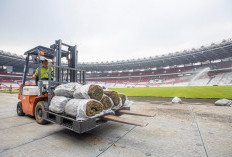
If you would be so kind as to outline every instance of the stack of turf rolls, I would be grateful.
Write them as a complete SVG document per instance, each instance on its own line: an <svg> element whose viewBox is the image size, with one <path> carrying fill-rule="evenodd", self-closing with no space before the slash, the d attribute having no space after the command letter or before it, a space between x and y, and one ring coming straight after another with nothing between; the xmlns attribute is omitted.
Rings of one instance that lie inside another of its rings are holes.
<svg viewBox="0 0 232 157"><path fill-rule="evenodd" d="M112 110L116 110L122 107L127 99L126 95L120 94L117 93L117 92L105 89L103 90L102 86L91 84L83 85L76 83L67 83L69 84L64 84L60 85L55 88L54 93L55 96L52 98L51 103L49 107L50 110L57 113L64 113L70 116L76 117L77 120L84 120L88 118L92 118L100 116L107 113L112 112Z"/></svg>
<svg viewBox="0 0 232 157"><path fill-rule="evenodd" d="M111 90L105 89L104 92L104 94L108 96L108 97L112 99L113 103L113 108L111 109L117 110L121 108L123 106L124 106L127 99L127 96L123 94L121 94Z"/></svg>

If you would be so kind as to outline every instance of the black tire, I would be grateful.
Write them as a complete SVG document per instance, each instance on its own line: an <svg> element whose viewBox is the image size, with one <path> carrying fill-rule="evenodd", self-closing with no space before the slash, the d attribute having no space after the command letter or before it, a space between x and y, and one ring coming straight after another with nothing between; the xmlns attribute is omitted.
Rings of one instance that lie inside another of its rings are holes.
<svg viewBox="0 0 232 157"><path fill-rule="evenodd" d="M35 111L35 118L37 123L43 125L48 123L44 118L44 111L45 107L44 107L46 102L44 101L40 101L36 104Z"/></svg>
<svg viewBox="0 0 232 157"><path fill-rule="evenodd" d="M24 111L23 113L22 104L20 100L17 104L17 106L16 111L18 116L24 116L25 115Z"/></svg>

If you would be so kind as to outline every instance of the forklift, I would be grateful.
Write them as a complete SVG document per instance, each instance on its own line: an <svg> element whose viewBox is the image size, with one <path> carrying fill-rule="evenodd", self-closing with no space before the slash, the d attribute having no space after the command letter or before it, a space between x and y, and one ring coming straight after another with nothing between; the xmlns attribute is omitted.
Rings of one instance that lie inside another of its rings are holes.
<svg viewBox="0 0 232 157"><path fill-rule="evenodd" d="M78 133L83 133L87 131L91 130L104 123L108 121L114 121L127 124L139 126L146 126L148 123L140 121L119 117L123 114L135 115L140 116L154 117L155 114L138 113L136 112L130 111L130 107L123 107L113 113L105 115L95 118L90 118L86 120L77 120L73 117L66 115L65 113L61 114L56 113L49 110L49 106L52 99L54 95L53 91L58 85L65 84L71 82L76 82L82 84L86 84L85 77L85 71L78 71L78 55L77 46L71 46L67 44L62 42L62 40L56 40L55 43L50 46L50 48L42 46L38 46L25 52L24 55L26 55L24 72L23 74L22 83L20 86L18 94L18 99L20 100L17 104L17 115L20 116L28 115L33 116L38 124L45 124L49 122L60 125L60 126ZM38 78L35 83L30 83L26 82L31 78L28 76L29 64L38 64ZM42 58L46 58L47 60L51 60L53 64L48 66L49 70L48 74L49 78L45 80L41 78L41 62Z"/></svg>

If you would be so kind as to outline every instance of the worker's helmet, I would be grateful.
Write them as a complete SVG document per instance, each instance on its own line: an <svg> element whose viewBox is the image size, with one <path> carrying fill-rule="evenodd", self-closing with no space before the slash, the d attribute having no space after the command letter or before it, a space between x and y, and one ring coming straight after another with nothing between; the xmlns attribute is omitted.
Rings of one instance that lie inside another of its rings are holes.
<svg viewBox="0 0 232 157"><path fill-rule="evenodd" d="M48 61L44 56L40 56L40 61L45 62L43 61L47 61L48 63Z"/></svg>

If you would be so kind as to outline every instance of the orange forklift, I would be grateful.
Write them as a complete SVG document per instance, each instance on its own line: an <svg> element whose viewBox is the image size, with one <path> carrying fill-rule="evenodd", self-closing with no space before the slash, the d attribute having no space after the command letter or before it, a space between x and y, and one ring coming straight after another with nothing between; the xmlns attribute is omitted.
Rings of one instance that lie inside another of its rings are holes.
<svg viewBox="0 0 232 157"><path fill-rule="evenodd" d="M49 122L57 124L62 126L68 129L78 133L83 133L90 130L95 128L100 125L108 121L114 121L134 125L141 126L145 126L148 124L145 122L137 121L120 117L119 116L123 114L128 114L133 115L153 117L156 115L154 114L139 113L130 111L130 107L124 107L110 114L95 118L90 118L86 120L78 120L65 114L66 113L61 114L55 113L49 110L49 106L53 95L53 91L58 85L67 83L72 82L77 82L81 84L85 84L85 71L77 71L78 66L77 62L78 56L78 52L75 46L71 46L62 42L61 40L56 40L55 43L48 48L43 46L38 46L30 50L26 51L24 55L26 55L24 72L23 74L22 83L20 86L18 96L19 101L17 105L17 115L20 116L29 115L34 117L38 124L45 124ZM28 80L28 73L29 65L34 65L34 63L38 65L39 76L35 83L26 83ZM55 65L48 65L49 70L48 74L49 78L45 80L41 79L41 58L45 58L52 61ZM52 74L52 67L55 70ZM65 50L61 49L66 46Z"/></svg>

